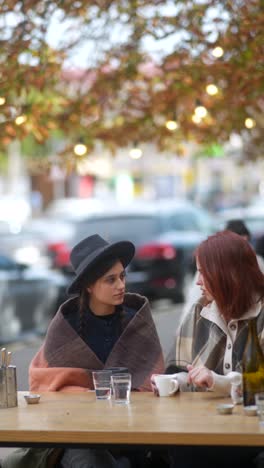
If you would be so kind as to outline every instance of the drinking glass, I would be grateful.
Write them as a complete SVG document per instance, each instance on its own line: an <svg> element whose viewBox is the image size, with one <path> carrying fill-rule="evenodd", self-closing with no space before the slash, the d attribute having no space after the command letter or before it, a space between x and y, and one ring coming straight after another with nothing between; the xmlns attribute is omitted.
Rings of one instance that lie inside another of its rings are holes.
<svg viewBox="0 0 264 468"><path fill-rule="evenodd" d="M243 396L242 385L242 381L240 382L235 382L231 383L231 398L234 405L241 404L243 403Z"/></svg>
<svg viewBox="0 0 264 468"><path fill-rule="evenodd" d="M239 372L237 373L241 374L236 376L235 380L231 381L231 397L233 404L242 404L243 402L243 376L242 378L243 370L242 361L238 361L235 366L235 372Z"/></svg>
<svg viewBox="0 0 264 468"><path fill-rule="evenodd" d="M255 401L257 408L257 413L259 418L259 422L262 427L264 427L264 392L260 392L262 393L257 393L255 396Z"/></svg>
<svg viewBox="0 0 264 468"><path fill-rule="evenodd" d="M110 367L105 369L105 370L111 371L112 375L117 374L122 374L126 373L125 374L129 373L129 372L128 368L124 367Z"/></svg>
<svg viewBox="0 0 264 468"><path fill-rule="evenodd" d="M127 373L128 374L122 373L124 374L115 374L111 376L112 389L113 393L113 401L118 404L127 404L130 402L131 384L131 374Z"/></svg>
<svg viewBox="0 0 264 468"><path fill-rule="evenodd" d="M109 400L111 397L111 378L112 372L109 370L103 370L101 371L96 371L92 372L94 386L96 398L98 400Z"/></svg>

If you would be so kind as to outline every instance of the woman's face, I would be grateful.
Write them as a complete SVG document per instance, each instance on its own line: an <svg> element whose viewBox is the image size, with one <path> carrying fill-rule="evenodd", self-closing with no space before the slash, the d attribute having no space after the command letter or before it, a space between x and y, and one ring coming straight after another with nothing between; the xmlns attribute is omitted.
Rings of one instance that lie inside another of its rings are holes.
<svg viewBox="0 0 264 468"><path fill-rule="evenodd" d="M202 290L202 295L206 298L208 302L212 302L213 301L213 297L211 293L209 291L206 285L202 269L201 269L198 258L196 259L196 263L198 274L198 278L196 282L197 285L200 286L201 292Z"/></svg>
<svg viewBox="0 0 264 468"><path fill-rule="evenodd" d="M115 306L123 303L125 291L125 271L122 264L119 260L114 266L93 284L88 287L87 289L92 303L102 304L111 306Z"/></svg>

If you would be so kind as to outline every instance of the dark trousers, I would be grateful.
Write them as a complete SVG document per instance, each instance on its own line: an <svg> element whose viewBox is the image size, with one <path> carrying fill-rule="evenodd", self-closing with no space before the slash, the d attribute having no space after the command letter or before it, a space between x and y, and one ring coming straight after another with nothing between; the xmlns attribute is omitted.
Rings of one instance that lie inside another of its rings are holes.
<svg viewBox="0 0 264 468"><path fill-rule="evenodd" d="M258 455L264 449L259 447L229 447L209 446L195 447L197 446L188 447L184 447L176 447L169 449L170 465L171 468L255 468L258 466L255 460Z"/></svg>

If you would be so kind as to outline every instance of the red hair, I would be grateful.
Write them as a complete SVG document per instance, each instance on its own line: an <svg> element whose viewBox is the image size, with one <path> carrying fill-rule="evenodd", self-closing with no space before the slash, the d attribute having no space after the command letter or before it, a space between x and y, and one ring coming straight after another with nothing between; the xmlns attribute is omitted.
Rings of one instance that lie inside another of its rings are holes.
<svg viewBox="0 0 264 468"><path fill-rule="evenodd" d="M210 236L198 246L194 254L198 258L204 279L206 287L213 297L220 311L226 319L234 318L238 318L244 314L257 300L264 298L264 276L259 268L255 252L249 243L239 235L229 231L222 231Z"/></svg>

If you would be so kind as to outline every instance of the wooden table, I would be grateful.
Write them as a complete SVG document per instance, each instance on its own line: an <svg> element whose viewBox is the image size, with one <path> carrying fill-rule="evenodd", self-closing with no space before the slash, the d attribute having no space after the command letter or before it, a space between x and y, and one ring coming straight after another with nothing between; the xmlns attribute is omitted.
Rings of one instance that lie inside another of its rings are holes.
<svg viewBox="0 0 264 468"><path fill-rule="evenodd" d="M232 415L217 415L216 407L219 402L230 402L230 399L221 400L212 393L183 393L169 398L158 398L150 393L133 393L130 405L126 406L116 405L110 401L96 401L93 392L70 394L58 392L42 393L39 405L27 405L23 397L25 392L19 392L19 407L0 410L0 445L4 446L37 445L69 445L73 446L79 444L115 444L134 445L138 444L153 445L187 445L264 446L264 430L259 427L258 418L244 415L242 406L236 406Z"/></svg>

